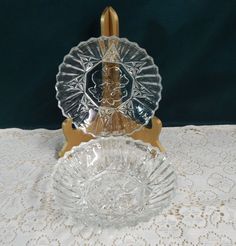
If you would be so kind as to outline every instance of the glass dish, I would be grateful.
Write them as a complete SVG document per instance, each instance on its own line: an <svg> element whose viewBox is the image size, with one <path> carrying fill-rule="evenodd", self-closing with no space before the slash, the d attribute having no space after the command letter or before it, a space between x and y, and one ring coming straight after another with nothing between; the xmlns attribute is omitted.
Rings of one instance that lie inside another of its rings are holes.
<svg viewBox="0 0 236 246"><path fill-rule="evenodd" d="M136 141L128 137L118 136L120 137L113 137L99 138L75 147L62 158L58 161L53 174L53 190L57 206L67 214L78 222L86 225L106 227L110 226L112 227L133 226L142 221L148 221L153 215L157 215L160 211L168 205L173 194L175 186L175 174L170 164L164 155L150 145L140 141Z"/></svg>
<svg viewBox="0 0 236 246"><path fill-rule="evenodd" d="M153 60L146 52L135 43L129 41L125 38L111 37L103 37L92 38L85 42L81 42L78 46L72 48L68 55L65 56L63 62L59 67L56 86L58 104L61 109L64 116L72 119L75 126L94 136L121 135L130 134L148 123L153 116L158 107L161 96L162 85L161 84L161 78L158 71L158 67L154 64Z"/></svg>

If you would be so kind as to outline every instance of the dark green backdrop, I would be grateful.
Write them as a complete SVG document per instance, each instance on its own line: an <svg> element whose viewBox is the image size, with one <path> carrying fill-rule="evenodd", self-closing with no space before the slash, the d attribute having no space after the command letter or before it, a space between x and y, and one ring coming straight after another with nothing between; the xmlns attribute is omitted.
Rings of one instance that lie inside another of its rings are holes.
<svg viewBox="0 0 236 246"><path fill-rule="evenodd" d="M236 123L236 1L220 0L127 0L111 1L101 0L97 1L85 0L0 0L0 70L1 74L0 79L0 127L14 127L33 128L40 127L55 128L59 127L63 118L55 100L55 76L64 55L79 42L93 36L99 36L99 20L102 10L108 5L112 5L119 14L121 35L132 41L138 42L140 46L145 48L159 66L163 81L163 98L157 113L166 125L203 124Z"/></svg>

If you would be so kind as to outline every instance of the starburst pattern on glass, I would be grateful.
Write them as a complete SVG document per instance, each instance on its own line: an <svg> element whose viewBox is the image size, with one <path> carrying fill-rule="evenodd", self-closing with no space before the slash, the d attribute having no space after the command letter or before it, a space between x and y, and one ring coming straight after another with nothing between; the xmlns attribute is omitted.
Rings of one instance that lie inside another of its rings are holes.
<svg viewBox="0 0 236 246"><path fill-rule="evenodd" d="M72 48L68 55L66 55L63 62L59 67L59 72L57 75L57 83L56 85L58 104L65 116L72 119L75 126L95 136L118 135L129 134L147 124L158 108L158 104L161 98L161 78L158 71L158 67L154 63L152 58L148 56L145 50L140 48L137 44L129 41L125 38L111 37L103 37L92 38L85 42L81 42L78 46Z"/></svg>
<svg viewBox="0 0 236 246"><path fill-rule="evenodd" d="M79 222L87 225L93 225L105 227L110 226L120 227L128 225L135 225L139 222L149 220L153 215L157 215L164 207L168 206L170 200L172 196L175 185L175 174L170 164L167 160L164 154L160 153L158 149L154 150L151 145L125 137L115 137L99 138L75 147L62 158L58 162L55 168L53 176L53 189L56 201L59 207L67 214Z"/></svg>

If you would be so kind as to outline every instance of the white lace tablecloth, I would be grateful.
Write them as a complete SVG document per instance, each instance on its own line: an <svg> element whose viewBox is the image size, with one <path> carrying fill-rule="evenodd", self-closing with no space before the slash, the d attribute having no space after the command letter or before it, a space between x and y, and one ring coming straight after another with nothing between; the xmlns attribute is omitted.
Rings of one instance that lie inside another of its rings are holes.
<svg viewBox="0 0 236 246"><path fill-rule="evenodd" d="M0 245L46 245L55 246L64 245L68 246L85 245L115 246L122 245L136 246L155 245L236 245L236 126L188 126L186 127L164 128L161 137L162 143L168 151L168 157L176 169L178 186L175 197L170 205L160 214L147 223L142 223L135 227L116 230L112 229L105 229L99 232L89 228L72 224L70 220L62 216L61 211L55 209L51 187L51 175L53 168L57 161L57 152L62 146L64 139L61 130L51 131L42 129L34 130L6 129L0 131Z"/></svg>

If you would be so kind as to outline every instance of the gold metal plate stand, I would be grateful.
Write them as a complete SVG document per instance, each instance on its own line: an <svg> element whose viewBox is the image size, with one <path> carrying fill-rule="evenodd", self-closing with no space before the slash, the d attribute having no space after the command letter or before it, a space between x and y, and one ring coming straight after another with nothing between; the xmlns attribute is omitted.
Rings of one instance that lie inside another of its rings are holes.
<svg viewBox="0 0 236 246"><path fill-rule="evenodd" d="M79 129L73 129L72 124L72 119L66 119L62 125L63 132L65 136L66 141L63 147L59 153L59 157L61 157L74 146L76 146L83 142L87 142L95 137L90 134L85 133ZM130 135L133 139L140 140L144 142L149 143L153 146L159 148L161 152L165 151L159 140L159 136L162 128L162 124L159 118L153 117L152 120L152 128L143 127L139 130ZM119 36L119 22L118 15L112 7L107 7L103 12L100 19L101 23L101 35L106 36Z"/></svg>

